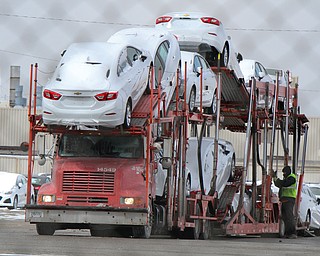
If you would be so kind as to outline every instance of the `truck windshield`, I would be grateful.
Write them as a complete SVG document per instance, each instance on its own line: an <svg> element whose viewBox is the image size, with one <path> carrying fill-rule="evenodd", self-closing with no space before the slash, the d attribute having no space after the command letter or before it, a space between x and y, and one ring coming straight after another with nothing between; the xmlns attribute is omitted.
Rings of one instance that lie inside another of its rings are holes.
<svg viewBox="0 0 320 256"><path fill-rule="evenodd" d="M64 157L101 157L124 158L139 158L143 157L143 139L139 136L107 136L85 135L80 135L66 134L61 137L59 148L59 156Z"/></svg>

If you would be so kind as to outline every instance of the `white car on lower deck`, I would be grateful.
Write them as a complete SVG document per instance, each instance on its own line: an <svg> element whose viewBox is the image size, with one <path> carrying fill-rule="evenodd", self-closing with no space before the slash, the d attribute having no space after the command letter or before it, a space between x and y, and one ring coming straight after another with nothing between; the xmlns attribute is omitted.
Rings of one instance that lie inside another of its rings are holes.
<svg viewBox="0 0 320 256"><path fill-rule="evenodd" d="M232 177L234 173L235 163L236 158L234 149L231 143L222 139L218 139L218 157L216 185L216 190L218 194L219 199L227 183ZM198 159L198 138L194 137L190 137L188 141L186 160L186 166L188 173L186 174L187 184L190 182L190 191L200 191L200 185ZM201 144L201 155L202 171L204 190L205 194L209 193L211 186L211 182L213 174L213 163L215 151L214 148L215 147L214 138L210 137L203 137Z"/></svg>

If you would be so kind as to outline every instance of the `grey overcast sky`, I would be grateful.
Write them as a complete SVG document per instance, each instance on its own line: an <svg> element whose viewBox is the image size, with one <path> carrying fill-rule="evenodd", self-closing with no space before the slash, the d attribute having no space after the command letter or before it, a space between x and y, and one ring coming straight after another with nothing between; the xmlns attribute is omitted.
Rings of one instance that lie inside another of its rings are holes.
<svg viewBox="0 0 320 256"><path fill-rule="evenodd" d="M319 99L320 95L319 74L320 44L320 0L279 0L275 1L249 0L163 0L159 1L141 0L89 0L30 0L26 1L16 0L0 0L0 102L8 102L9 92L10 65L21 66L21 83L24 87L24 96L28 92L30 65L34 63L39 63L39 84L45 84L55 68L60 57L60 52L73 42L88 41L104 41L115 32L123 28L143 26L152 26L157 17L168 12L177 11L200 11L216 17L223 22L228 34L232 37L234 48L241 53L244 57L258 60L267 67L272 67L291 71L294 76L299 76L299 103L301 107L301 112L310 117L320 117Z"/></svg>

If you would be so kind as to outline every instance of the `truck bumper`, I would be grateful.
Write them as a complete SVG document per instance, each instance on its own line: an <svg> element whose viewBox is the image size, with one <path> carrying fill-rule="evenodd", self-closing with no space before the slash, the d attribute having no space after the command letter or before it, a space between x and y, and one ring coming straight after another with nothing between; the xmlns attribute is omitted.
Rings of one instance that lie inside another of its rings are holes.
<svg viewBox="0 0 320 256"><path fill-rule="evenodd" d="M32 205L27 205L25 212L25 221L32 223L62 223L75 224L98 224L121 225L147 225L148 221L148 214L147 209L128 209L108 208L98 209L90 207L76 207L64 206L60 207L54 206Z"/></svg>

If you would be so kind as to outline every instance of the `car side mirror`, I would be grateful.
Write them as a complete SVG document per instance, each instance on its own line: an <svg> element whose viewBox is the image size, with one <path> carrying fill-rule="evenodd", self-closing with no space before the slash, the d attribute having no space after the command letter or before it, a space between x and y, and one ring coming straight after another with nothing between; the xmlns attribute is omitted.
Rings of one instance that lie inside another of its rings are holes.
<svg viewBox="0 0 320 256"><path fill-rule="evenodd" d="M264 75L265 76L263 72L260 72L258 73L259 77L259 82L262 78L263 80Z"/></svg>
<svg viewBox="0 0 320 256"><path fill-rule="evenodd" d="M317 202L319 206L320 203L320 198L317 198Z"/></svg>
<svg viewBox="0 0 320 256"><path fill-rule="evenodd" d="M147 58L148 57L144 55L140 55L140 59L143 63Z"/></svg>
<svg viewBox="0 0 320 256"><path fill-rule="evenodd" d="M197 67L196 69L197 77L199 77L201 73L201 67Z"/></svg>
<svg viewBox="0 0 320 256"><path fill-rule="evenodd" d="M22 182L19 182L18 185L19 190L22 186L23 185Z"/></svg>

